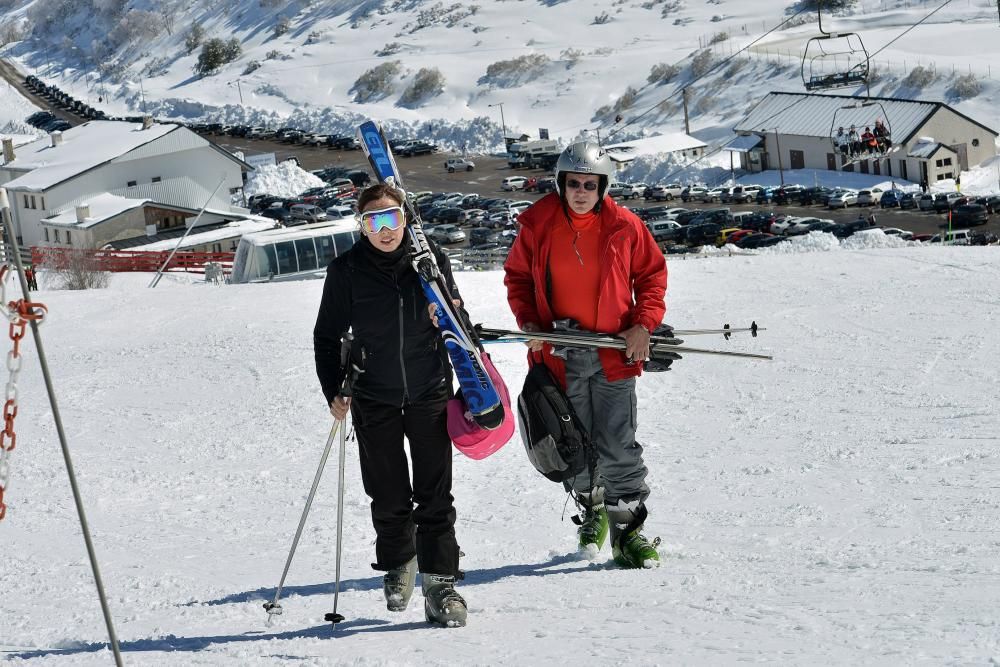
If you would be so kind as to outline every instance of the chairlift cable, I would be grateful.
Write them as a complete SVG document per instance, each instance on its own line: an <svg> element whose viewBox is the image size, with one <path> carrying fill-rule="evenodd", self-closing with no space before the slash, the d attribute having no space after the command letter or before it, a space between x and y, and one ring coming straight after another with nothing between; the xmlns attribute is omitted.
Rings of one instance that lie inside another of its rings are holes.
<svg viewBox="0 0 1000 667"><path fill-rule="evenodd" d="M802 9L765 32L742 48L715 64L703 74L685 83L684 87L688 87L705 78L739 56L760 41L808 10ZM605 141L616 135L626 128L635 123L653 111L665 100L677 93L676 86L670 95L659 100L645 111L630 119L619 127L614 129L605 137Z"/></svg>

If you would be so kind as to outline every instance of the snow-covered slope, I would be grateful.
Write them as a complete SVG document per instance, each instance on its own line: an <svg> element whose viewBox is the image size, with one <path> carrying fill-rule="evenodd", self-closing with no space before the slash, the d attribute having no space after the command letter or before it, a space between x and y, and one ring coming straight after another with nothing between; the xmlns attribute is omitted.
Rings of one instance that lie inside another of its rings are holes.
<svg viewBox="0 0 1000 667"><path fill-rule="evenodd" d="M787 1L681 0L556 0L447 3L433 0L384 0L280 3L260 0L197 1L191 3L36 0L16 3L0 19L12 24L33 19L29 39L6 46L2 54L73 94L118 114L146 109L162 117L293 125L331 132L349 131L361 117L379 117L401 134L430 138L454 149L466 143L471 151L496 150L500 144L500 106L508 128L536 135L541 127L564 141L594 129L624 139L644 133L683 130L680 88L690 83L703 68L730 56L794 14ZM991 68L998 55L997 14L991 2L952 3L906 35L901 33L938 6L926 0L861 0L849 14L824 17L826 30L859 30L878 74L872 93L948 101L985 124L997 127L998 88ZM725 136L746 108L768 90L802 90L798 60L808 38L818 34L813 13L806 12L709 76L690 85L691 132L708 143ZM200 50L186 51L185 37L195 22L204 28L205 38L237 39L243 54L211 76L200 78L193 72ZM399 63L381 94L359 103L355 84L368 70ZM423 70L438 71L442 78L439 95L406 95ZM654 66L676 64L678 72L668 83L648 81ZM982 89L976 96L955 93L959 76L971 74ZM712 54L693 66L692 56L706 46ZM918 64L930 70L925 76L907 78ZM284 21L288 32L276 34Z"/></svg>
<svg viewBox="0 0 1000 667"><path fill-rule="evenodd" d="M378 574L370 569L373 535L352 442L347 453L341 625L333 632L321 618L333 605L337 457L332 457L287 582L284 614L268 629L261 604L272 596L331 422L312 370L311 331L322 282L215 287L168 276L156 291L145 288L149 276L115 275L109 290L66 293L41 290L50 315L41 330L127 665L735 664L984 664L1000 660L998 549L1000 430L1000 366L991 332L1000 321L1000 303L991 296L1000 277L995 248L889 248L826 252L671 260L667 322L688 328L757 322L768 329L757 339L688 338L688 344L773 353L773 363L688 356L664 374L648 374L639 380L639 439L650 469L649 535L662 537L663 567L642 572L614 569L607 552L594 565L578 559L563 492L531 469L517 439L483 462L455 455L455 491L470 619L466 629L446 630L425 626L419 594L402 615L386 612ZM25 340L7 517L0 525L0 654L14 665L107 665L111 657L31 339ZM458 274L474 320L509 327L501 273ZM498 345L491 352L511 389L519 389L526 366L522 346Z"/></svg>

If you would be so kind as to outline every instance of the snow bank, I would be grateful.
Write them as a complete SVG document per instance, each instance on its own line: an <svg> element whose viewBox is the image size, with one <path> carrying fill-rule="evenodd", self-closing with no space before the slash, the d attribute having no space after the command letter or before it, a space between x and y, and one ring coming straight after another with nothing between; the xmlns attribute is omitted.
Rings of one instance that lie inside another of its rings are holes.
<svg viewBox="0 0 1000 667"><path fill-rule="evenodd" d="M247 196L260 193L288 197L293 197L310 188L323 185L324 181L318 177L302 169L292 161L285 161L273 166L267 165L258 168L254 171L249 173L245 191Z"/></svg>

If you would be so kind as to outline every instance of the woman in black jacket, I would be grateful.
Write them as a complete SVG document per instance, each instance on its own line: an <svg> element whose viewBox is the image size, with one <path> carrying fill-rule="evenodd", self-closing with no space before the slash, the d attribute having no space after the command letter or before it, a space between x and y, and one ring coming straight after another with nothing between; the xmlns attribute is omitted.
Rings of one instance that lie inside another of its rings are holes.
<svg viewBox="0 0 1000 667"><path fill-rule="evenodd" d="M404 611L411 596L417 570L421 571L426 620L446 626L463 626L466 620L466 603L453 587L459 574L459 548L455 537L452 486L452 450L446 424L446 403L452 395L451 370L443 343L429 312L429 304L410 260L412 247L399 190L380 183L364 190L357 201L362 239L329 265L314 335L316 368L324 394L334 417L342 420L350 410L357 435L362 477L366 494L371 498L371 514L377 536L375 569L385 571L384 591L389 611ZM342 334L350 329L353 333L352 360L362 371L353 385L353 399L338 395L343 377L339 356ZM442 252L434 248L439 266L453 295L457 297L449 262ZM409 442L413 468L412 485L403 437Z"/></svg>

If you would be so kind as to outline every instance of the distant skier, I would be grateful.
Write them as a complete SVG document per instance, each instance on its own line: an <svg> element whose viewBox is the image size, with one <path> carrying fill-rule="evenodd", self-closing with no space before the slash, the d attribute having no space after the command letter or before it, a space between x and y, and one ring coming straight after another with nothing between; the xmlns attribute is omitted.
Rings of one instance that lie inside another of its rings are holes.
<svg viewBox="0 0 1000 667"><path fill-rule="evenodd" d="M848 139L851 149L851 153L852 157L856 157L860 155L862 149L861 138L855 126L851 125L848 135Z"/></svg>
<svg viewBox="0 0 1000 667"><path fill-rule="evenodd" d="M580 142L570 145L559 157L555 169L557 192L548 194L518 216L520 230L505 264L508 301L520 328L529 331L551 331L555 319L572 318L585 330L615 334L626 340L626 350L571 350L566 359L553 356L551 346L530 340L529 364L544 363L565 388L570 401L595 444L598 457L595 485L586 471L565 484L581 510L578 534L580 548L595 556L607 538L610 518L613 556L617 564L634 569L659 565L658 540L649 541L641 532L648 513L645 502L649 494L641 447L635 439L635 377L641 374L643 360L648 358L651 332L659 326L665 311L666 263L652 236L634 214L616 204L607 194L615 169L606 151L593 142Z"/></svg>
<svg viewBox="0 0 1000 667"><path fill-rule="evenodd" d="M843 127L839 127L836 135L834 139L835 144L842 157L846 159L848 157L850 150L850 144L848 136Z"/></svg>
<svg viewBox="0 0 1000 667"><path fill-rule="evenodd" d="M451 367L439 333L434 327L419 279L410 262L410 243L400 191L382 183L364 189L358 201L362 239L329 265L314 335L314 347L318 377L333 416L342 420L350 410L358 439L361 473L366 494L371 498L371 514L376 533L374 569L384 571L383 590L389 611L405 611L412 592L417 569L421 572L426 620L449 627L466 625L467 605L454 588L459 572L459 551L454 528L456 517L452 493L452 446L446 423L446 404L452 396ZM352 352L363 371L355 383L353 399L338 395L342 374L339 361L341 334L351 328L354 336ZM447 258L435 248L437 260L453 295L458 295ZM412 486L403 437L408 441L413 470Z"/></svg>

